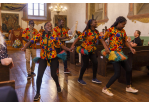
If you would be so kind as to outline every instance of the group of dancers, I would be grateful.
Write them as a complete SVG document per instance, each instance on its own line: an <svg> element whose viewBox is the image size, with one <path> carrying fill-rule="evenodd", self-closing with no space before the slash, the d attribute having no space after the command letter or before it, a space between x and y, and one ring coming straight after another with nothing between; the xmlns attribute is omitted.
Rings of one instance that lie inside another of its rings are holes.
<svg viewBox="0 0 149 105"><path fill-rule="evenodd" d="M47 63L50 63L51 75L54 80L56 84L57 90L57 92L61 92L61 88L59 83L57 74L59 69L59 64L57 54L59 54L62 50L62 49L66 51L72 52L75 50L75 46L76 42L82 39L83 40L81 45L77 48L76 48L81 55L82 56L83 64L81 68L78 80L79 84L86 85L86 83L83 79L83 76L85 72L90 59L92 61L93 65L93 75L92 82L95 83L103 83L96 78L98 61L94 53L96 49L95 45L98 39L101 42L104 47L102 54L112 62L114 69L114 74L110 79L106 85L107 86L103 87L102 92L110 96L114 95L109 89L112 84L119 78L120 74L120 70L121 66L125 69L126 73L126 79L127 83L126 90L128 92L136 93L139 91L136 89L131 87L131 82L130 84L131 78L131 70L130 66L127 61L127 57L123 54L122 49L124 47L124 43L129 48L134 55L136 51L130 45L127 40L128 39L125 30L123 29L128 21L122 16L119 16L114 23L104 34L99 32L96 28L97 28L97 21L94 19L90 19L87 23L86 27L82 33L76 38L71 47L72 48L68 48L64 45L65 43L66 42L60 40L69 38L69 37L64 26L64 22L65 21L61 20L58 21L59 25L54 28L53 28L51 23L50 22L46 22L44 26L45 31L42 33L36 33L36 29L34 29L34 21L29 21L29 28L25 29L22 36L24 41L24 46L21 50L27 52L25 53L26 61L26 65L28 74L28 78L31 78L31 75L37 75L34 73L34 69L35 65L33 61L32 63L32 67L30 67L30 55L31 55L33 59L36 55L36 50L35 50L37 41L38 42L40 42L41 51L40 54L40 58L41 58L39 62L37 78L36 82L37 92L34 98L35 101L39 100L41 96L40 93L40 89L44 72L47 66ZM67 68L67 61L68 60L64 61L64 73L70 73L70 72ZM107 45L105 41L108 37L109 39L109 45Z"/></svg>

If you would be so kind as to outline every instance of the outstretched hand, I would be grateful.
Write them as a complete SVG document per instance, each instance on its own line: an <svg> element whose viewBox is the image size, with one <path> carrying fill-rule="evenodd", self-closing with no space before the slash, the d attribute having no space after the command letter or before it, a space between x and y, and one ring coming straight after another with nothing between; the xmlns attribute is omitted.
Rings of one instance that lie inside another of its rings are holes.
<svg viewBox="0 0 149 105"><path fill-rule="evenodd" d="M26 51L26 49L24 47L19 50L23 51Z"/></svg>
<svg viewBox="0 0 149 105"><path fill-rule="evenodd" d="M71 52L73 52L75 47L76 46L71 46L70 51Z"/></svg>
<svg viewBox="0 0 149 105"><path fill-rule="evenodd" d="M9 66L10 69L14 67L13 61L12 61Z"/></svg>
<svg viewBox="0 0 149 105"><path fill-rule="evenodd" d="M110 54L110 50L108 48L106 49L105 50L106 54Z"/></svg>
<svg viewBox="0 0 149 105"><path fill-rule="evenodd" d="M100 32L100 35L103 36L104 36L103 32Z"/></svg>

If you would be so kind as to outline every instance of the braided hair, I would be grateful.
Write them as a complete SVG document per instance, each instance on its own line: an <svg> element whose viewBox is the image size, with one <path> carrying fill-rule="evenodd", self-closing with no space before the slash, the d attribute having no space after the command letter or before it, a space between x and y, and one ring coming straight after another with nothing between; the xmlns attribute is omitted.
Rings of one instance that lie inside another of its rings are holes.
<svg viewBox="0 0 149 105"><path fill-rule="evenodd" d="M89 30L87 29L91 29L91 26L92 22L96 19L90 19L87 23L86 27L83 32ZM96 29L95 28L95 30L96 30Z"/></svg>
<svg viewBox="0 0 149 105"><path fill-rule="evenodd" d="M119 24L117 23L121 23L127 21L125 17L121 16L119 16L111 27L115 27Z"/></svg>

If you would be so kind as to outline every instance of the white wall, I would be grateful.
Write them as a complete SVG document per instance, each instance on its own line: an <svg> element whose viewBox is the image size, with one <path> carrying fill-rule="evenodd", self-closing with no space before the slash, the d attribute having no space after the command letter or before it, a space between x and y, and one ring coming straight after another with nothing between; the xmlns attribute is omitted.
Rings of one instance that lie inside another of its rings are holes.
<svg viewBox="0 0 149 105"><path fill-rule="evenodd" d="M68 25L70 29L75 26L76 21L78 21L77 30L82 32L86 26L85 22L86 18L86 3L70 3L69 7L70 6L71 7L69 11L68 18Z"/></svg>
<svg viewBox="0 0 149 105"><path fill-rule="evenodd" d="M106 26L109 28L115 21L118 16L123 16L127 19L127 23L124 29L125 29L126 32L128 36L133 36L135 31L136 30L140 30L141 32L141 36L149 36L149 28L148 30L149 23L144 23L137 21L136 22L136 23L133 22L127 18L127 17L129 10L129 3L108 3L107 16L108 14L109 21L103 25L98 26L97 30L98 29L99 31L103 31L101 30Z"/></svg>

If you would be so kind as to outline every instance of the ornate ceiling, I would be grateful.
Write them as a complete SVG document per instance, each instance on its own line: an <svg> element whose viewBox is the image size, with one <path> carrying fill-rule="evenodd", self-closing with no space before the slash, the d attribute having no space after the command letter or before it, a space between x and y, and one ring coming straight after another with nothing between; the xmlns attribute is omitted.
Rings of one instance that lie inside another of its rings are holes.
<svg viewBox="0 0 149 105"><path fill-rule="evenodd" d="M1 9L3 10L7 10L20 11L25 7L27 3L1 3Z"/></svg>

